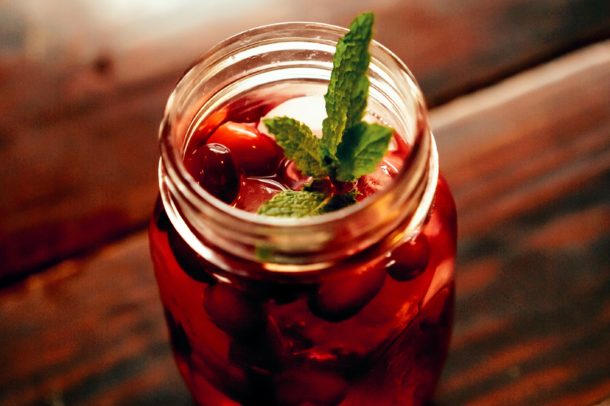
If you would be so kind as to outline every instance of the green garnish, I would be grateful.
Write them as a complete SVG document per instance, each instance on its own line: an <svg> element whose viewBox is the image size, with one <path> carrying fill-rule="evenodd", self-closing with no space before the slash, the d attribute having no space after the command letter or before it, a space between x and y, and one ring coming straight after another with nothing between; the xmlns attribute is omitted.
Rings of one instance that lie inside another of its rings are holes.
<svg viewBox="0 0 610 406"><path fill-rule="evenodd" d="M297 191L287 190L276 195L268 201L258 210L258 214L271 216L294 217L304 217L319 214L327 198L326 194L320 192L304 191Z"/></svg>
<svg viewBox="0 0 610 406"><path fill-rule="evenodd" d="M286 157L294 161L298 169L304 174L319 179L328 176L334 182L354 182L364 175L373 172L387 151L393 132L391 128L362 121L367 104L369 85L367 73L370 60L368 49L371 40L374 17L372 13L363 13L352 22L348 33L338 41L333 59L333 67L327 92L324 97L327 116L323 121L322 138L318 139L306 125L292 118L286 117L277 117L264 120L264 125L276 136L276 141L283 149ZM330 197L319 191L282 191L260 207L258 214L271 216L300 217L315 215L339 209L355 203L355 192L350 192Z"/></svg>
<svg viewBox="0 0 610 406"><path fill-rule="evenodd" d="M369 84L367 73L370 60L368 49L372 36L372 29L374 18L373 13L364 13L357 17L351 24L348 33L338 41L333 59L333 67L327 92L324 97L327 115L323 122L323 133L322 142L325 152L329 157L334 158L338 147L342 140L345 130L359 123L362 119L367 103Z"/></svg>
<svg viewBox="0 0 610 406"><path fill-rule="evenodd" d="M387 151L389 142L392 136L393 129L377 124L371 124L362 122L348 129L345 140L339 146L337 153L340 164L336 171L336 179L340 181L353 181L368 173L373 172Z"/></svg>
<svg viewBox="0 0 610 406"><path fill-rule="evenodd" d="M279 117L263 121L270 132L274 134L277 142L282 148L286 157L294 161L300 171L305 174L315 177L322 177L328 175L328 169L324 162L320 141L312 132L308 126L294 119L287 117Z"/></svg>

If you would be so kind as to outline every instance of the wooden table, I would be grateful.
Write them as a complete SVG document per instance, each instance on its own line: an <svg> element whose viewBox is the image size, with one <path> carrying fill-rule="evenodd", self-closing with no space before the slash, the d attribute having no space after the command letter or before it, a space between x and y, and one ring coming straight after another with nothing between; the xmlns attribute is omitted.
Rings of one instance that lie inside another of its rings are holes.
<svg viewBox="0 0 610 406"><path fill-rule="evenodd" d="M610 3L599 0L400 1L308 2L269 0L248 1L106 2L68 0L43 2L0 2L0 269L0 405L76 405L191 404L171 357L144 230L156 193L156 131L165 100L179 74L201 51L230 34L255 25L285 20L315 20L344 25L362 9L372 9L377 14L377 37L411 66L429 101L444 172L454 192L459 210L459 238L457 314L450 356L436 399L438 405L591 404L610 395L610 40Z"/></svg>

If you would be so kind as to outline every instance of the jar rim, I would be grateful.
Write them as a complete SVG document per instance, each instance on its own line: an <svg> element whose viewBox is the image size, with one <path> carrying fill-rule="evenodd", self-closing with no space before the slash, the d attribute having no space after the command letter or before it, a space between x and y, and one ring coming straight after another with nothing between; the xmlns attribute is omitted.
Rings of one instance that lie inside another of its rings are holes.
<svg viewBox="0 0 610 406"><path fill-rule="evenodd" d="M254 27L231 36L217 44L201 55L182 77L169 97L160 129L161 158L160 163L160 187L164 176L176 177L180 183L169 185L172 193L179 193L193 206L199 210L206 210L216 216L225 216L229 222L243 223L255 228L264 228L270 230L279 230L311 229L347 222L370 210L380 200L389 198L407 179L410 173L407 161L412 158L410 154L399 172L387 186L355 204L339 210L314 216L300 217L280 217L264 216L233 207L216 198L199 185L186 169L179 149L174 146L175 131L171 125L172 111L185 96L181 93L188 82L206 66L211 66L256 44L266 41L286 42L291 39L318 41L334 44L348 30L331 24L312 22L283 22ZM415 108L412 151L428 150L425 154L429 157L425 163L433 173L428 178L426 189L424 206L428 206L424 212L418 211L418 222L422 222L432 201L438 170L438 164L435 145L427 121L427 111L423 97L415 79L405 64L390 50L373 39L370 46L371 56L371 66L378 64L400 71L400 78L405 81L396 85L408 88L408 93L414 98ZM313 34L317 33L306 38L302 33ZM291 37L285 34L290 32L296 32ZM168 208L164 198L164 205Z"/></svg>

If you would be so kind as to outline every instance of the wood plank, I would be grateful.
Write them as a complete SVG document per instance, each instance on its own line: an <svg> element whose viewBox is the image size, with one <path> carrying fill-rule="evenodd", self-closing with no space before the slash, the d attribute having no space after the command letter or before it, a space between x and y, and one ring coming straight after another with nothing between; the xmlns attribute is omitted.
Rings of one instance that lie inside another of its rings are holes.
<svg viewBox="0 0 610 406"><path fill-rule="evenodd" d="M461 225L457 280L457 318L450 356L437 398L438 404L591 404L603 396L610 384L610 243L610 164L587 164L610 144L608 135L610 96L610 62L604 59L609 42L579 52L436 111L433 116L446 173L456 195ZM147 251L146 237L142 232L84 258L67 261L45 273L33 277L0 293L0 404L17 405L40 404L188 404L188 396L168 353L161 309ZM503 207L506 199L523 189L542 197L533 202L528 199L499 215L485 207ZM547 160L543 151L560 157L528 170L526 179L517 173L527 161ZM564 167L570 182L544 186ZM488 190L485 202L471 197L471 191ZM596 148L579 149L579 141L587 145L591 137ZM505 177L517 176L518 181L505 183ZM503 184L506 191L499 194L496 183ZM570 154L561 147L567 141L569 146ZM528 151L521 155L510 150Z"/></svg>
<svg viewBox="0 0 610 406"><path fill-rule="evenodd" d="M142 402L153 404L187 404L189 397L173 365L166 338L163 316L152 272L145 237L140 234L82 261L68 261L48 273L34 278L20 289L3 293L0 342L0 405L51 404L132 404ZM171 402L165 403L169 390Z"/></svg>
<svg viewBox="0 0 610 406"><path fill-rule="evenodd" d="M610 41L606 41L505 81L493 87L454 101L434 110L431 119L442 159L440 167L453 187L458 206L461 235L468 236L485 229L490 219L497 221L530 208L538 207L550 201L565 189L583 184L590 177L610 170L610 95Z"/></svg>
<svg viewBox="0 0 610 406"><path fill-rule="evenodd" d="M144 225L156 190L156 131L167 94L183 69L203 50L228 35L256 25L285 20L314 20L344 25L361 10L371 9L377 13L377 38L391 48L413 68L432 106L592 40L610 35L609 3L601 0L518 0L453 2L448 0L382 1L363 0L348 2L258 0L227 7L225 2L186 0L178 2L105 2L73 0L46 2L28 0L0 3L0 108L9 114L0 115L0 190L11 191L0 196L0 282L69 256L77 254Z"/></svg>

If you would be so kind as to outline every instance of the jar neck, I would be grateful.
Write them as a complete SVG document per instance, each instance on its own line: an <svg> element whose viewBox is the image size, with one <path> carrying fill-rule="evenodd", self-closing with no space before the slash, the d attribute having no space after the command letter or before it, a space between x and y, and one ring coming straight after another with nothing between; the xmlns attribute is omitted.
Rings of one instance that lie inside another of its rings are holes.
<svg viewBox="0 0 610 406"><path fill-rule="evenodd" d="M191 247L207 260L226 270L235 271L235 263L228 265L226 257L261 264L265 269L287 273L319 270L362 252L376 255L417 234L431 205L438 176L438 161L434 141L429 128L426 108L420 90L409 71L399 59L383 46L373 41L371 45L370 84L368 112L384 123L394 128L411 148L401 170L386 188L356 204L335 212L304 218L286 218L261 216L234 208L216 199L197 184L187 171L183 163L184 151L195 128L218 125L226 119L227 112L237 104L248 109L271 99L277 100L306 95L324 94L329 80L336 41L346 32L344 28L312 23L287 23L256 28L234 36L217 45L201 58L182 78L169 98L160 130L161 158L159 168L160 191L165 209L174 226Z"/></svg>

